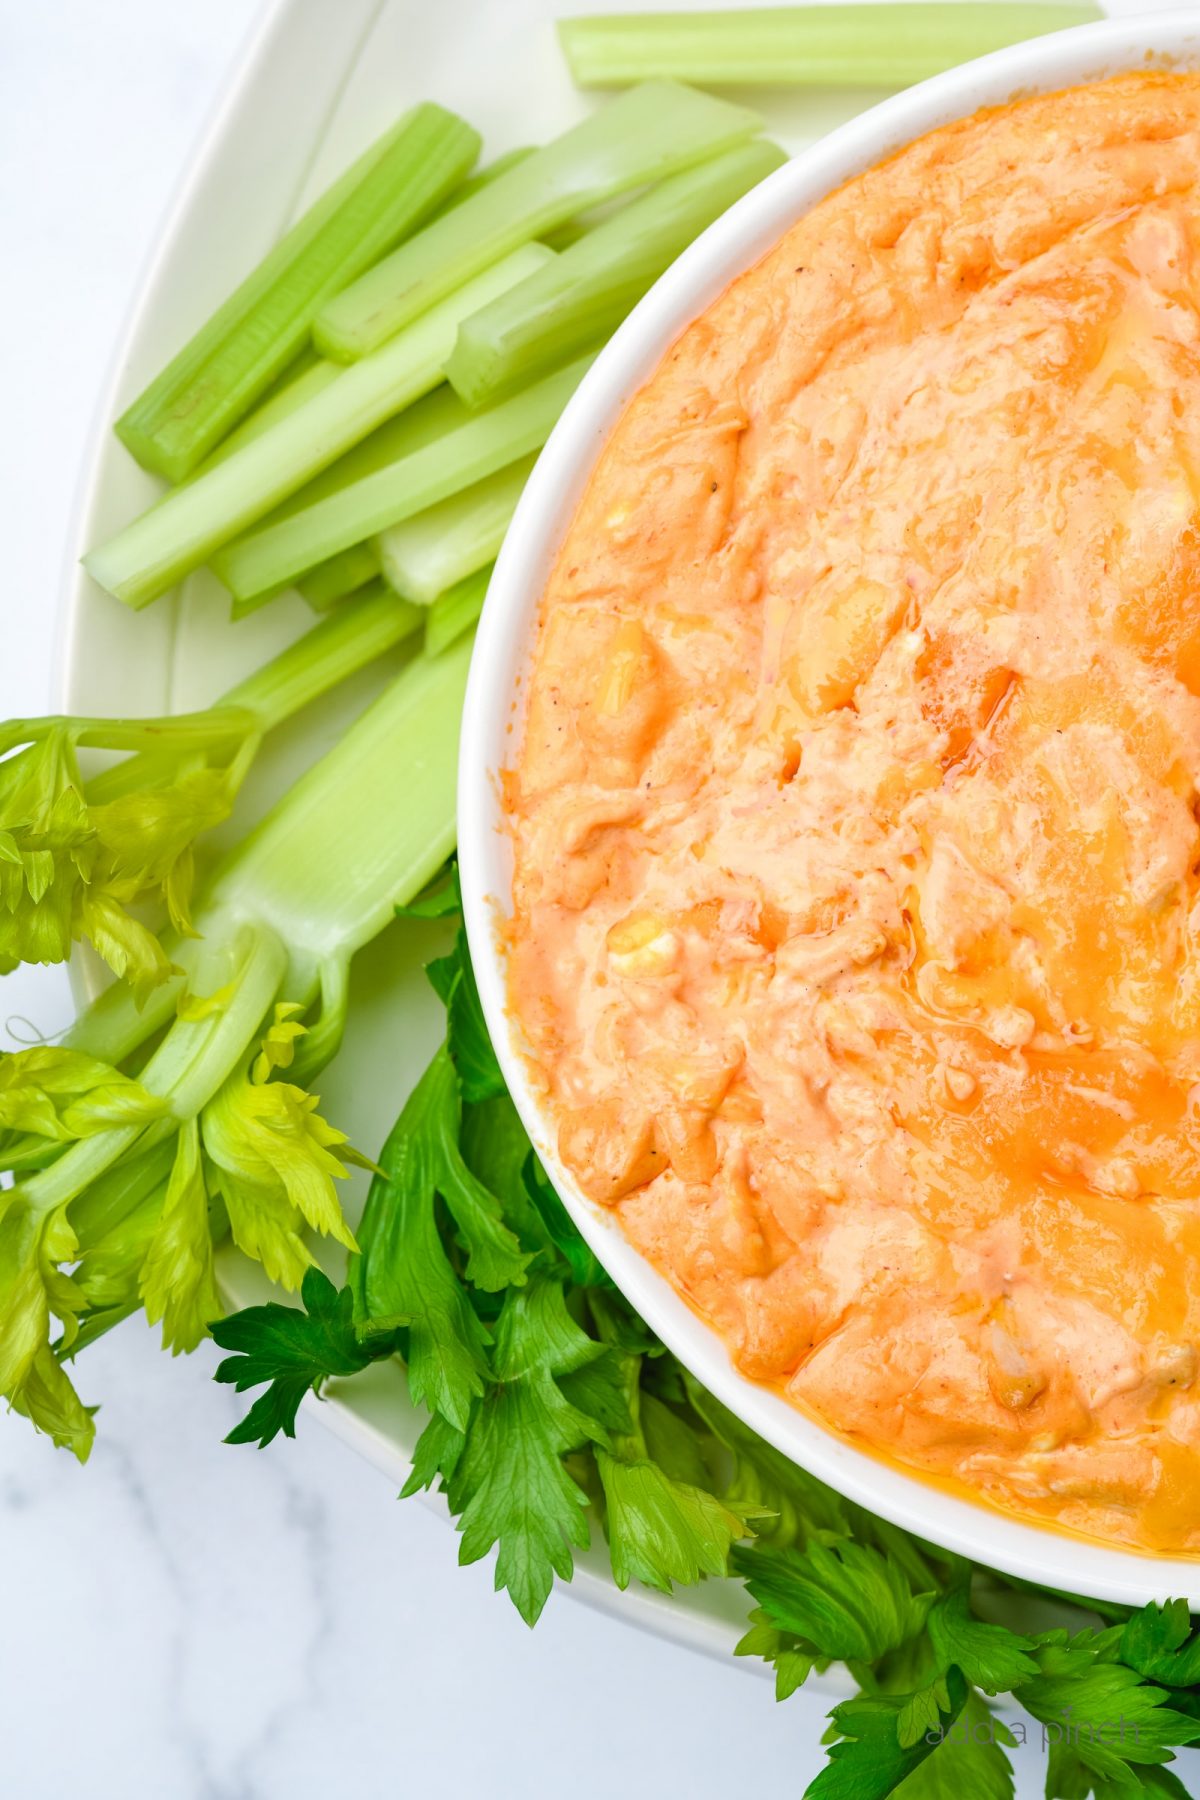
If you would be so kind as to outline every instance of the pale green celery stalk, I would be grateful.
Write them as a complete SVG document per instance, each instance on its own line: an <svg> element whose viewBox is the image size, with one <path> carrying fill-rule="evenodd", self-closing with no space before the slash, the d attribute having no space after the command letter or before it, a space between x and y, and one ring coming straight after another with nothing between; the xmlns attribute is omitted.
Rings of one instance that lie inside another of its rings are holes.
<svg viewBox="0 0 1200 1800"><path fill-rule="evenodd" d="M653 78L672 78L705 86L779 85L904 87L995 49L1104 17L1098 6L1085 4L1011 3L1006 0L933 0L929 4L902 0L896 4L810 5L714 11L612 14L560 19L557 29L573 79L583 87L623 86Z"/></svg>
<svg viewBox="0 0 1200 1800"><path fill-rule="evenodd" d="M297 588L310 607L317 612L324 612L374 578L380 571L380 558L373 541L354 546L318 565L296 583Z"/></svg>
<svg viewBox="0 0 1200 1800"><path fill-rule="evenodd" d="M458 737L471 645L465 641L446 657L416 657L332 750L313 766L216 872L203 916L218 914L264 923L288 945L292 960L289 988L304 996L324 966L343 964L393 918L396 905L418 893L453 851Z"/></svg>
<svg viewBox="0 0 1200 1800"><path fill-rule="evenodd" d="M453 292L374 355L354 365L198 479L175 490L112 539L88 553L84 563L96 583L132 607L141 607L165 592L224 543L257 520L391 417L439 384L462 319L541 266L553 253L530 243Z"/></svg>
<svg viewBox="0 0 1200 1800"><path fill-rule="evenodd" d="M217 750L227 738L232 746L250 736L261 736L413 634L423 624L421 610L399 597L388 585L378 580L370 589L356 596L222 696L211 711L159 721L132 721L123 728L139 733L132 744L117 745L113 736L114 722L104 721L106 748L134 747L140 752L88 779L85 793L90 805L105 804L168 779L188 745L187 729L193 727L198 749ZM14 741L31 741L29 723ZM96 741L84 735L82 744Z"/></svg>
<svg viewBox="0 0 1200 1800"><path fill-rule="evenodd" d="M251 596L294 577L345 548L418 513L541 447L591 359L584 358L468 421L431 444L277 524L268 526L229 546L222 557L222 576L236 596Z"/></svg>
<svg viewBox="0 0 1200 1800"><path fill-rule="evenodd" d="M431 223L457 207L535 153L536 146L518 146L504 153L459 184L432 216Z"/></svg>
<svg viewBox="0 0 1200 1800"><path fill-rule="evenodd" d="M280 421L289 417L325 388L342 373L342 365L316 356L310 345L309 353L297 359L297 368L289 370L247 417L185 478L183 485L193 482Z"/></svg>
<svg viewBox="0 0 1200 1800"><path fill-rule="evenodd" d="M756 134L762 121L750 111L670 83L650 83L622 97L540 149L424 229L327 304L314 323L314 340L322 353L346 359L369 353L460 283L502 255L613 196L675 172Z"/></svg>
<svg viewBox="0 0 1200 1800"><path fill-rule="evenodd" d="M429 657L438 657L475 625L481 613L494 565L490 565L465 578L439 596L425 614L424 648Z"/></svg>
<svg viewBox="0 0 1200 1800"><path fill-rule="evenodd" d="M223 696L223 705L240 707L254 713L265 730L272 728L418 631L423 623L421 609L401 598L383 581L377 579L269 662Z"/></svg>
<svg viewBox="0 0 1200 1800"><path fill-rule="evenodd" d="M663 271L723 211L787 159L777 146L763 141L747 143L665 180L597 226L540 271L462 323L446 377L469 406L486 404L578 353L586 345L610 334Z"/></svg>
<svg viewBox="0 0 1200 1800"><path fill-rule="evenodd" d="M240 1004L234 1035L244 1027L247 1043L265 1016L276 993L307 1005L323 990L345 996L337 972L432 878L454 848L457 745L470 653L466 640L445 656L416 658L215 870L196 917L198 938L179 950L189 987L202 994L233 984L240 996L249 974L262 969L270 990ZM173 1017L183 976L153 992L144 1009L138 1009L126 984L115 984L82 1014L67 1039L71 1047L113 1062L123 1061ZM205 1021L175 1020L139 1079L159 1095L189 1070L186 1105L195 1102L197 1056L211 1070L214 1038ZM172 1117L186 1116L172 1100ZM100 1157L96 1172L113 1158Z"/></svg>
<svg viewBox="0 0 1200 1800"><path fill-rule="evenodd" d="M452 390L444 383L390 419L276 507L259 523L259 530L281 522L321 500L342 492L347 486L417 450L464 422L472 413ZM254 594L237 596L233 611L237 619L275 598L284 589L277 583ZM210 565L220 579L225 580L225 548L214 553Z"/></svg>
<svg viewBox="0 0 1200 1800"><path fill-rule="evenodd" d="M538 240L556 252L564 250L579 242L592 227L583 219L574 219L550 231L544 232Z"/></svg>
<svg viewBox="0 0 1200 1800"><path fill-rule="evenodd" d="M422 606L429 606L448 589L495 560L537 454L530 454L469 488L381 534L377 540L384 577L397 593Z"/></svg>
<svg viewBox="0 0 1200 1800"><path fill-rule="evenodd" d="M185 477L256 402L302 346L320 306L421 223L472 167L480 146L479 135L461 119L435 104L417 105L361 157L291 229L116 422L116 433L143 466L176 482Z"/></svg>

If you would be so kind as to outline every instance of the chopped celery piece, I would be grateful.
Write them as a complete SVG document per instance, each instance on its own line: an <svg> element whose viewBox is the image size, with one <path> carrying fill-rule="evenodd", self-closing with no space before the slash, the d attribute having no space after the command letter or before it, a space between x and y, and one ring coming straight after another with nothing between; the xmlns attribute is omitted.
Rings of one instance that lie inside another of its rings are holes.
<svg viewBox="0 0 1200 1800"><path fill-rule="evenodd" d="M158 597L228 541L377 428L384 421L438 384L462 319L551 258L553 252L529 243L457 289L374 355L359 362L193 482L175 490L112 539L89 552L83 562L96 583L132 607L141 607Z"/></svg>
<svg viewBox="0 0 1200 1800"><path fill-rule="evenodd" d="M537 456L533 453L442 502L382 533L377 541L384 577L396 592L419 605L429 606L446 590L495 559L520 496Z"/></svg>
<svg viewBox="0 0 1200 1800"><path fill-rule="evenodd" d="M323 304L418 225L471 169L480 148L479 135L459 117L430 102L414 107L305 214L116 422L117 435L143 466L177 482L187 475L261 396L304 343L314 317Z"/></svg>
<svg viewBox="0 0 1200 1800"><path fill-rule="evenodd" d="M591 359L584 358L492 408L478 413L440 439L281 521L267 526L228 546L221 559L221 575L237 597L255 595L289 580L341 550L418 513L541 447Z"/></svg>
<svg viewBox="0 0 1200 1800"><path fill-rule="evenodd" d="M356 591L380 572L380 557L374 543L369 541L339 553L318 565L296 583L300 593L314 611L323 612Z"/></svg>
<svg viewBox="0 0 1200 1800"><path fill-rule="evenodd" d="M655 280L696 236L734 201L786 160L783 152L769 142L751 142L672 176L606 219L540 271L462 323L447 371L448 380L470 406L485 404L561 362L612 331Z"/></svg>
<svg viewBox="0 0 1200 1800"><path fill-rule="evenodd" d="M746 85L869 86L900 88L1004 46L1103 17L1098 5L980 0L900 0L897 4L809 5L715 11L611 14L562 19L557 28L572 77L583 87L622 86L652 78L673 78L706 86Z"/></svg>
<svg viewBox="0 0 1200 1800"><path fill-rule="evenodd" d="M464 203L445 213L328 303L313 325L317 347L328 355L351 359L369 353L463 280L502 254L613 196L686 167L757 133L762 123L755 113L671 83L650 83L624 95L516 165Z"/></svg>
<svg viewBox="0 0 1200 1800"><path fill-rule="evenodd" d="M476 623L482 610L494 565L490 565L466 577L438 597L425 614L424 648L429 657L438 657Z"/></svg>

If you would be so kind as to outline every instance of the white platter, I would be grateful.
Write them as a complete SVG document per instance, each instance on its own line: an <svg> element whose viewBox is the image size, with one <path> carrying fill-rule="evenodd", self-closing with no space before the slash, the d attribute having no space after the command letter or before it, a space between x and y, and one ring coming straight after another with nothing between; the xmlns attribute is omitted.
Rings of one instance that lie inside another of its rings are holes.
<svg viewBox="0 0 1200 1800"><path fill-rule="evenodd" d="M552 25L564 12L594 10L589 0L392 0L278 0L268 9L163 225L102 399L94 442L83 474L60 611L57 702L66 711L140 714L202 706L313 621L300 599L287 597L234 628L222 592L206 575L191 579L176 595L135 616L95 588L77 567L80 552L124 524L157 490L109 434L111 420L296 214L408 103L430 97L463 111L484 132L487 155L552 134L590 109L566 77ZM348 1044L322 1086L328 1114L366 1148L380 1142L441 1035L441 1011L420 970L442 941L437 928L408 925L389 933L355 965ZM617 1593L601 1549L583 1558L570 1593L682 1644L726 1656L740 1631L744 1607L735 1583L714 1584L670 1599L642 1590ZM308 1411L400 1485L421 1420L409 1405L398 1366L373 1370ZM244 794L238 824L249 818L340 733L346 719L378 689L391 665L380 667L275 736ZM871 103L875 94L843 92L825 96L755 95L773 135L793 151ZM232 1302L261 1297L259 1281L233 1258L225 1258L221 1275ZM1136 14L1139 0L1121 0L1108 10ZM606 8L634 10L629 0L605 0Z"/></svg>
<svg viewBox="0 0 1200 1800"><path fill-rule="evenodd" d="M145 613L132 614L85 579L77 558L146 505L159 489L110 436L111 421L246 270L343 167L410 103L431 97L463 112L485 135L485 156L559 132L594 106L572 88L557 48L553 21L564 12L589 10L583 0L443 0L436 8L407 0L280 0L268 8L162 227L100 403L95 438L83 473L60 610L56 703L66 712L149 714L202 706L314 622L302 600L289 596L233 627L223 590L203 572ZM348 1043L323 1084L324 1111L368 1149L380 1143L441 1036L442 1012L421 970L444 941L438 928L408 925L391 931L355 964ZM726 1657L743 1629L747 1601L737 1583L715 1583L668 1598L643 1589L617 1591L602 1546L579 1559L570 1594L684 1645ZM308 1413L401 1485L422 1420L408 1402L402 1370L388 1364L310 1404ZM274 736L245 790L236 823L243 825L329 744L399 663L401 652ZM805 102L795 95L772 97L765 110L772 132L794 150L870 102L868 93L845 93ZM232 1305L264 1297L259 1272L226 1254L220 1274Z"/></svg>

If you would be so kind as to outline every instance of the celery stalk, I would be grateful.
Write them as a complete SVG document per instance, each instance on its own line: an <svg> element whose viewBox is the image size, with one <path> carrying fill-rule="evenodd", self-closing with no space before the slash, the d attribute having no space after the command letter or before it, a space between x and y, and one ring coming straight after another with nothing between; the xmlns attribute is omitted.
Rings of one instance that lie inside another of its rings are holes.
<svg viewBox="0 0 1200 1800"><path fill-rule="evenodd" d="M656 279L695 237L730 205L787 159L775 145L763 141L749 143L674 175L599 224L545 267L462 323L446 376L463 399L472 406L489 403L611 333Z"/></svg>
<svg viewBox="0 0 1200 1800"><path fill-rule="evenodd" d="M499 156L458 185L432 216L431 222L454 209L535 153L535 146L518 146Z"/></svg>
<svg viewBox="0 0 1200 1800"><path fill-rule="evenodd" d="M482 481L381 534L377 541L384 578L398 594L422 606L429 606L448 589L495 560L536 456L532 453Z"/></svg>
<svg viewBox="0 0 1200 1800"><path fill-rule="evenodd" d="M414 660L332 750L308 771L217 872L208 910L265 923L289 946L301 988L307 970L351 955L389 923L397 903L413 896L435 874L454 847L457 746L471 645L466 641L444 657Z"/></svg>
<svg viewBox="0 0 1200 1800"><path fill-rule="evenodd" d="M429 657L438 657L475 624L481 613L494 565L490 565L466 577L437 597L425 614L424 648Z"/></svg>
<svg viewBox="0 0 1200 1800"><path fill-rule="evenodd" d="M423 611L400 597L386 584L378 580L369 589L348 599L344 605L219 698L208 713L138 723L142 732L135 745L137 753L89 778L85 788L89 805L102 805L169 780L179 761L179 739L193 717L205 732L204 749L218 749L221 719L231 720L231 734L261 736L409 637L423 625ZM27 721L17 740L26 742L32 735ZM147 743L146 726L157 726L156 736ZM113 747L112 722L108 722L107 747Z"/></svg>
<svg viewBox="0 0 1200 1800"><path fill-rule="evenodd" d="M296 582L299 592L314 611L323 612L360 588L380 572L380 557L374 543L369 541L341 552L315 567Z"/></svg>
<svg viewBox="0 0 1200 1800"><path fill-rule="evenodd" d="M375 580L261 668L226 692L219 704L225 707L240 707L255 714L264 730L269 730L413 634L424 622L421 609L397 595L383 580Z"/></svg>
<svg viewBox="0 0 1200 1800"><path fill-rule="evenodd" d="M348 360L369 353L463 280L504 253L617 194L665 176L742 141L759 130L762 121L750 111L669 83L652 83L636 89L551 142L421 231L326 305L314 323L314 340L323 353Z"/></svg>
<svg viewBox="0 0 1200 1800"><path fill-rule="evenodd" d="M388 421L272 509L260 523L260 530L286 520L321 500L341 493L348 486L433 442L471 417L471 412L448 385L442 384ZM232 613L237 620L277 597L289 584L274 583L254 593L236 596ZM226 549L215 551L210 564L219 578L226 580ZM305 573L316 574L315 568Z"/></svg>
<svg viewBox="0 0 1200 1800"><path fill-rule="evenodd" d="M523 279L553 255L541 246L528 244L457 289L376 354L362 360L196 480L174 491L110 540L88 553L83 563L99 585L132 607L141 607L162 594L230 539L406 406L438 384L454 344L459 322L509 285Z"/></svg>
<svg viewBox="0 0 1200 1800"><path fill-rule="evenodd" d="M560 41L574 80L582 87L622 86L652 78L672 78L708 86L746 85L867 86L899 89L993 50L1104 16L1095 4L1049 4L1039 0L931 0L901 0L898 4L810 5L716 11L598 15L559 20Z"/></svg>
<svg viewBox="0 0 1200 1800"><path fill-rule="evenodd" d="M474 417L434 442L276 524L269 525L226 547L221 560L222 577L237 597L252 596L288 580L355 543L411 517L541 447L591 359L585 358L550 376L521 393Z"/></svg>
<svg viewBox="0 0 1200 1800"><path fill-rule="evenodd" d="M461 119L435 104L417 105L359 159L292 228L117 421L116 433L143 466L177 482L187 475L254 404L302 346L320 306L418 225L467 173L479 152L479 135Z"/></svg>
<svg viewBox="0 0 1200 1800"><path fill-rule="evenodd" d="M312 353L296 358L296 363L262 400L184 480L188 483L198 480L202 475L281 420L289 417L341 374L342 366Z"/></svg>

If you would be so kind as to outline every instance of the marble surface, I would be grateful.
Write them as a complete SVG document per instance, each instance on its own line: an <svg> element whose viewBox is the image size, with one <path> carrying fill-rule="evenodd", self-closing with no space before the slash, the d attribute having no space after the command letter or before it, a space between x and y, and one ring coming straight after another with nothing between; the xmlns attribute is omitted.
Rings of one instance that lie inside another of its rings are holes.
<svg viewBox="0 0 1200 1800"><path fill-rule="evenodd" d="M0 1678L4 1796L50 1800L79 1779L94 1800L301 1800L321 1795L467 1794L478 1784L501 1796L717 1796L739 1791L798 1796L821 1761L822 1701L806 1694L776 1708L769 1685L742 1666L712 1662L641 1636L559 1594L532 1635L492 1590L489 1568L458 1569L451 1531L307 1419L298 1440L263 1453L221 1445L239 1404L211 1382L212 1353L173 1364L135 1321L89 1352L87 1394L104 1399L96 1453L83 1470L13 1418L0 1419ZM47 704L63 541L77 472L110 347L163 209L257 9L254 0L49 1L35 8L1 0L0 18L0 240L6 244L9 278L0 292L8 428L0 437L6 552L0 716L36 712ZM0 980L0 1045L60 1030L72 1010L64 979L44 971ZM1041 1758L1033 1746L1021 1761L1020 1794L1041 1792Z"/></svg>

